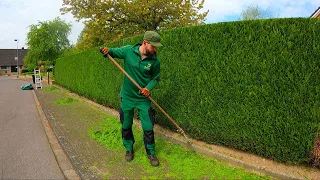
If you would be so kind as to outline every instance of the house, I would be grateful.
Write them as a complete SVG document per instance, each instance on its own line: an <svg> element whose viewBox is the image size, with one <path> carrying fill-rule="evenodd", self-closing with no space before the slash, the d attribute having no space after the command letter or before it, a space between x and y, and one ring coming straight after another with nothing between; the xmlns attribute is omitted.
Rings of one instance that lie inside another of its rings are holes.
<svg viewBox="0 0 320 180"><path fill-rule="evenodd" d="M314 18L320 18L320 7L318 7L318 9L309 17Z"/></svg>
<svg viewBox="0 0 320 180"><path fill-rule="evenodd" d="M17 72L17 64L19 67L19 73L21 73L21 70L24 69L24 59L27 53L27 49L0 49L0 67L1 67L0 71L0 75L4 75L5 74L10 75ZM18 62L16 59L18 53Z"/></svg>

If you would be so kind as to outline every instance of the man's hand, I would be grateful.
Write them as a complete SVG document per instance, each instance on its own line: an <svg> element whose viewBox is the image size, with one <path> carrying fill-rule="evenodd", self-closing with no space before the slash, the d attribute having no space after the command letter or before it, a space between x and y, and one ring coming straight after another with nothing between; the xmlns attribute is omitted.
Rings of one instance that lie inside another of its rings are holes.
<svg viewBox="0 0 320 180"><path fill-rule="evenodd" d="M100 48L100 51L104 56L108 54L109 53L109 49L107 47L104 47Z"/></svg>
<svg viewBox="0 0 320 180"><path fill-rule="evenodd" d="M146 97L148 97L150 95L150 91L146 88L142 88L141 93L143 95Z"/></svg>

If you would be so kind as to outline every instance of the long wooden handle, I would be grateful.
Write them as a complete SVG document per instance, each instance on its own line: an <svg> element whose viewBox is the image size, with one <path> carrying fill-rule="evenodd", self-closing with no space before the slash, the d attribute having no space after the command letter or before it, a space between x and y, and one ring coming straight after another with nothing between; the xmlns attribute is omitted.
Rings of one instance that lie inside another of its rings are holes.
<svg viewBox="0 0 320 180"><path fill-rule="evenodd" d="M179 132L185 137L190 144L191 144L191 142L188 138L187 136L181 127L161 108L161 106L156 103L151 97L152 96L148 96L148 98L162 113L177 127L178 131ZM108 54L107 54L103 56L107 56L110 61L114 64L116 65L116 66L135 86L139 88L140 92L142 90L141 86L137 83L136 83L134 79L132 79L128 73Z"/></svg>

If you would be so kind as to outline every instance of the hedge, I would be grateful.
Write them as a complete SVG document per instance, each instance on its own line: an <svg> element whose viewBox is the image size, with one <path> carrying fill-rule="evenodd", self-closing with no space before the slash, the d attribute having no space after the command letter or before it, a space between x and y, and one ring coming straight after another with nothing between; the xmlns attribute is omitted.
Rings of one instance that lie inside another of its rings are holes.
<svg viewBox="0 0 320 180"><path fill-rule="evenodd" d="M152 96L177 122L186 132L190 136L208 143L225 145L253 153L282 162L295 163L309 162L310 154L319 129L320 103L320 43L320 23L319 19L299 18L290 19L276 19L219 23L192 27L180 28L160 32L164 46L159 49L157 53L161 61L161 83L152 91ZM58 59L55 68L55 81L71 90L106 106L118 108L120 99L119 94L123 76L110 61L102 57L97 47L75 55ZM118 47L124 45L137 43L142 41L142 35L122 40L106 45L110 47ZM168 120L159 112L157 116L157 123L167 128L174 129Z"/></svg>

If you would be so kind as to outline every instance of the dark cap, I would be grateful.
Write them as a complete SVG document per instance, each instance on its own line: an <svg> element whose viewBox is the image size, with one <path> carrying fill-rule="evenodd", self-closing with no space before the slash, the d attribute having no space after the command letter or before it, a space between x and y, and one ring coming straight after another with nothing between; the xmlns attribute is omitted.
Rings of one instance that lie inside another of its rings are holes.
<svg viewBox="0 0 320 180"><path fill-rule="evenodd" d="M157 47L159 47L163 45L160 42L161 39L159 34L157 32L151 31L146 31L144 35L144 40L148 41L150 44L151 45Z"/></svg>

